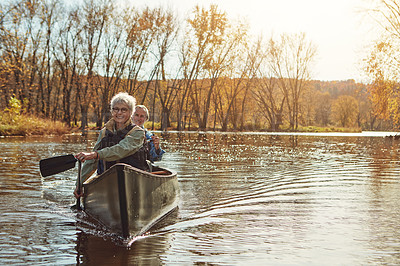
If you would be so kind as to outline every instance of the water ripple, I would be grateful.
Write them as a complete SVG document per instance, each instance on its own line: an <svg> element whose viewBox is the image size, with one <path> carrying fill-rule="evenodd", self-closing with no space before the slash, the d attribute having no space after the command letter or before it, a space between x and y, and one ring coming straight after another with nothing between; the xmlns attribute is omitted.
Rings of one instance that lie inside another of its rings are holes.
<svg viewBox="0 0 400 266"><path fill-rule="evenodd" d="M163 147L168 151L159 164L177 171L180 188L180 201L178 210L138 239L128 248L121 246L117 238L84 215L71 211L69 207L75 201L72 195L76 177L76 170L45 178L41 178L38 172L38 161L42 158L69 153L90 147L95 139L83 139L79 136L71 136L62 140L36 139L32 141L0 141L1 154L0 201L1 211L0 254L2 263L25 264L72 264L76 263L150 265L193 265L200 264L233 265L253 264L288 265L296 264L317 265L332 262L342 265L399 264L400 234L400 212L398 207L400 203L400 144L396 141L374 136L350 135L293 135L209 133L161 133ZM21 158L25 151L30 157Z"/></svg>

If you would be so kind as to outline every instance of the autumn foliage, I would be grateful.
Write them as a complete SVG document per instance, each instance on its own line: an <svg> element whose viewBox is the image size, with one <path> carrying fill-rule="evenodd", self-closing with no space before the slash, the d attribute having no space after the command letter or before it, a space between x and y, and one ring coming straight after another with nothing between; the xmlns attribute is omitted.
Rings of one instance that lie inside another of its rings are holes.
<svg viewBox="0 0 400 266"><path fill-rule="evenodd" d="M0 109L5 110L13 97L23 103L27 114L84 128L93 122L100 128L110 117L108 102L116 92L125 91L135 96L140 104L144 104L149 108L152 121L161 123L161 130L173 128L180 130L194 129L207 130L295 130L307 126L344 126L367 129L386 128L385 124L378 119L379 112L371 115L371 103L364 85L357 83L353 80L324 82L312 80L312 69L317 49L304 33L280 35L276 37L250 36L247 21L230 19L228 14L214 5L207 7L195 6L190 14L183 18L171 10L161 6L156 8L128 6L118 6L115 1L86 0L67 4L61 1L33 1L11 0L0 4ZM342 112L341 95L351 96L352 100L346 103L344 107L350 107L347 121L333 114ZM390 108L395 108L395 104L389 97L386 103Z"/></svg>

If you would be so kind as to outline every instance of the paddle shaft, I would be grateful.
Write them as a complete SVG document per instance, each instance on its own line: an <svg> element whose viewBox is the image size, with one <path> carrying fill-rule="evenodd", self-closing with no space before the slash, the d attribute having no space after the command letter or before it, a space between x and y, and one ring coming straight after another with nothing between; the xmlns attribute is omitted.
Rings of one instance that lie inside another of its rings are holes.
<svg viewBox="0 0 400 266"><path fill-rule="evenodd" d="M80 160L78 160L78 169L77 186L77 194L80 195L81 193L81 164L82 164ZM76 205L76 209L80 210L82 209L80 203L80 197L78 197L77 200Z"/></svg>

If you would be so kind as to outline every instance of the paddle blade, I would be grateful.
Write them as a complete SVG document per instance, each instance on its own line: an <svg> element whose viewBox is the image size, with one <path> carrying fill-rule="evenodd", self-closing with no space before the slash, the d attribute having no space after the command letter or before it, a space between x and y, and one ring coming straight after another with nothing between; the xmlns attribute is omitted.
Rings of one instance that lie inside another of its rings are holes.
<svg viewBox="0 0 400 266"><path fill-rule="evenodd" d="M39 162L40 166L40 172L43 177L49 176L55 174L74 168L77 160L72 154L68 155L65 155L44 159Z"/></svg>

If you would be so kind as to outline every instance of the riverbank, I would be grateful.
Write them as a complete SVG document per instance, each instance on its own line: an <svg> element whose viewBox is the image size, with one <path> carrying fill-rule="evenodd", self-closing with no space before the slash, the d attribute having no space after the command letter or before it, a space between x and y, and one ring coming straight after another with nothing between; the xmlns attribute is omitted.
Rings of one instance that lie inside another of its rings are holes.
<svg viewBox="0 0 400 266"><path fill-rule="evenodd" d="M19 136L42 135L61 135L81 131L80 127L71 127L59 121L54 121L23 114L14 116L12 117L4 113L0 118L0 136ZM319 133L334 132L357 133L361 132L362 130L358 128L323 127L307 126L309 127L301 127L295 132L310 132ZM149 121L145 125L147 129L157 130L161 130L160 123L154 123L154 129L152 129L153 122ZM250 127L243 131L256 131L266 132L269 130L255 129ZM88 130L94 130L98 129L93 125L89 125ZM291 132L291 130L286 129L282 129L281 132ZM175 131L177 128L172 127L168 129ZM196 131L196 128L191 130ZM217 128L216 131L220 131Z"/></svg>
<svg viewBox="0 0 400 266"><path fill-rule="evenodd" d="M62 135L71 132L71 128L59 121L54 121L40 118L29 115L24 114L11 116L7 113L0 116L0 136L19 136L42 135Z"/></svg>

